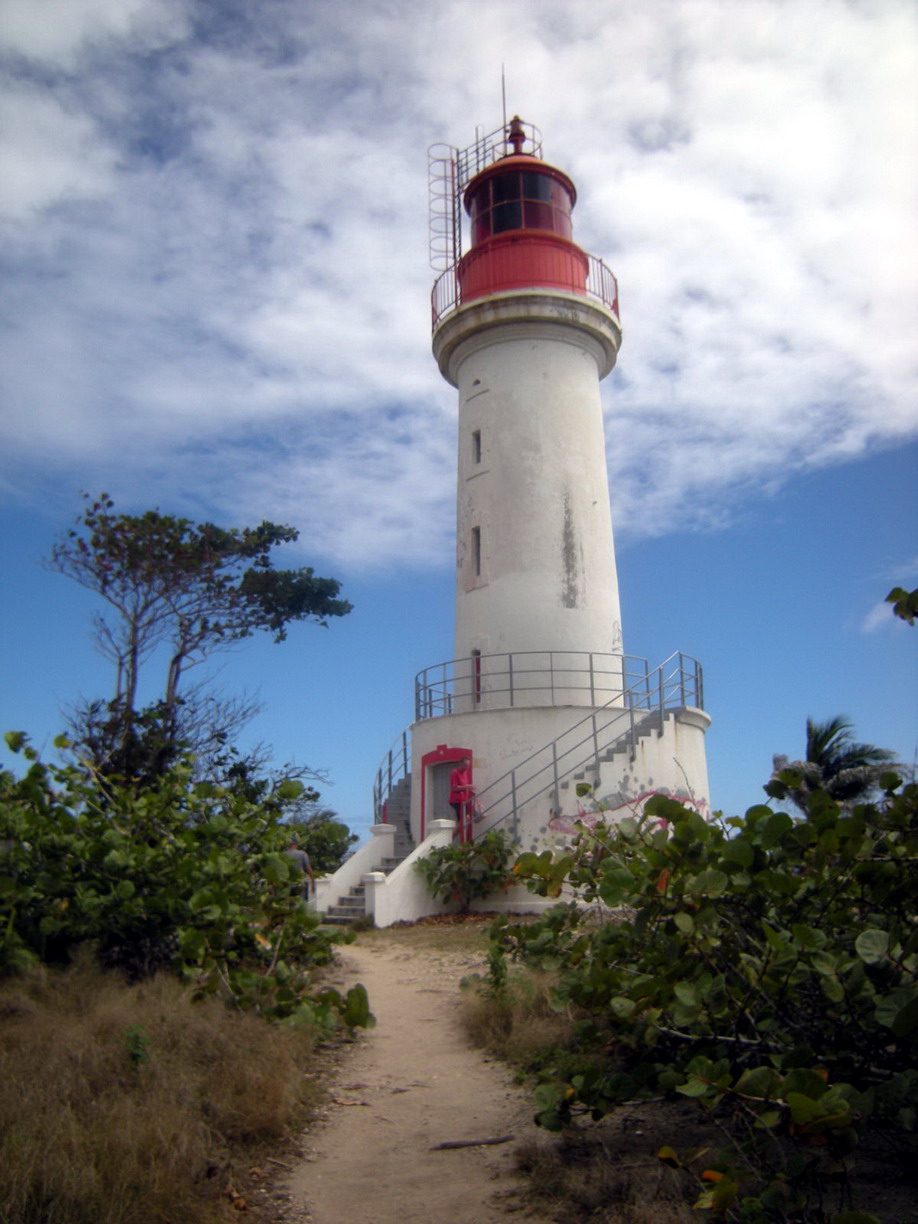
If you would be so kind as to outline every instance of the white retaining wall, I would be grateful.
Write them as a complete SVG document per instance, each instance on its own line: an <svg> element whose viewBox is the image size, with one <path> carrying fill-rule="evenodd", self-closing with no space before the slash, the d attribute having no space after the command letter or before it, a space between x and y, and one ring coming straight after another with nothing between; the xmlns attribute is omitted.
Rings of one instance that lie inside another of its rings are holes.
<svg viewBox="0 0 918 1224"><path fill-rule="evenodd" d="M398 921L410 921L435 914L455 911L431 896L424 878L415 868L415 863L436 847L451 845L456 824L453 820L436 820L431 823L428 837L388 875L375 871L368 872L361 878L366 890L366 911L374 920L377 927L387 927Z"/></svg>
<svg viewBox="0 0 918 1224"><path fill-rule="evenodd" d="M315 906L319 912L323 912L331 905L337 904L340 897L348 895L351 888L359 885L366 873L376 870L386 857L394 857L396 826L392 824L379 824L371 827L371 837L352 854L333 875L318 878L315 882Z"/></svg>

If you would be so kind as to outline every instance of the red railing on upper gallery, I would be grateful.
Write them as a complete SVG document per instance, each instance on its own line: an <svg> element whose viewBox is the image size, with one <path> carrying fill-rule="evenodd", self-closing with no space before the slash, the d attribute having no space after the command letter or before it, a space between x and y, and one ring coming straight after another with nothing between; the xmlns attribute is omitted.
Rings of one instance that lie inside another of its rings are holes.
<svg viewBox="0 0 918 1224"><path fill-rule="evenodd" d="M589 262L585 285L582 279L579 283L572 277L568 284L560 282L549 285L520 286L521 290L527 289L549 291L558 289L584 296L599 303L619 319L619 308L617 280L611 270L597 257L585 253ZM434 331L444 319L463 305L459 272L461 261L453 264L439 276L432 289L432 326ZM478 251L475 258L493 261L493 272L485 278L499 285L503 280L500 262L502 257L501 248L497 245L492 252Z"/></svg>

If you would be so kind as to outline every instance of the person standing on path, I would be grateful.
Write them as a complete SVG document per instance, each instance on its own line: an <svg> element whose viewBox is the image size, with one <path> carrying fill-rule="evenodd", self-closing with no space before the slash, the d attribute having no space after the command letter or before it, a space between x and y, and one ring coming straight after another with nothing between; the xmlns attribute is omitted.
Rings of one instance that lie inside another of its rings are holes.
<svg viewBox="0 0 918 1224"><path fill-rule="evenodd" d="M309 856L306 851L300 848L297 837L292 834L288 847L285 852L304 877L302 888L304 898L308 900L310 895L310 883L314 881L314 873Z"/></svg>

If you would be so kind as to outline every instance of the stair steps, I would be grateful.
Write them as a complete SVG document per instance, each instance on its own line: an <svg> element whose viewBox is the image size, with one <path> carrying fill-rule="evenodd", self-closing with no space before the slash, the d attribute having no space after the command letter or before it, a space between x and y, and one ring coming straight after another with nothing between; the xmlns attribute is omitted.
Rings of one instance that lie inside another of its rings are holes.
<svg viewBox="0 0 918 1224"><path fill-rule="evenodd" d="M603 763L612 761L620 754L633 752L631 735L625 735L600 754L595 760L559 783L559 790L568 789L579 782L586 782L593 786L597 785L601 778L601 768ZM655 733L658 737L662 736L665 715L659 711L654 711L643 719L635 728L635 741Z"/></svg>
<svg viewBox="0 0 918 1224"><path fill-rule="evenodd" d="M388 811L390 822L396 824L395 854L384 858L377 869L388 875L413 851L414 845L410 832L408 812L410 808L410 778L403 778L394 790L399 790L407 782L407 802L394 804L390 795ZM347 925L366 916L366 888L362 885L352 887L346 896L340 896L336 904L328 906L322 918L323 923L331 925ZM405 800L400 794L399 799Z"/></svg>

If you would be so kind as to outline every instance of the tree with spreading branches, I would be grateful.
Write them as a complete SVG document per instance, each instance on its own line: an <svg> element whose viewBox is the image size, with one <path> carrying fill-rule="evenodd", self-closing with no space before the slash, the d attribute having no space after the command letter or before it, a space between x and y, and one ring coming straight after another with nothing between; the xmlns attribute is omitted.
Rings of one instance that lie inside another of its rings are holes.
<svg viewBox="0 0 918 1224"><path fill-rule="evenodd" d="M352 604L339 598L340 582L316 575L311 567L275 570L271 555L275 547L298 540L297 529L265 521L254 528L226 529L153 510L138 515L115 512L112 498L105 494L94 499L85 494L86 506L73 527L53 546L49 565L101 597L107 608L93 618L97 645L114 666L113 694L107 702L88 703L76 716L76 737L98 766L129 777L157 776L196 735L226 740L233 729L214 719L213 697L183 686L188 672L218 651L225 650L261 631L270 633L276 643L285 639L289 625L303 621L327 626L329 619L349 614ZM139 706L141 669L152 663L165 669L159 698L150 705Z"/></svg>

